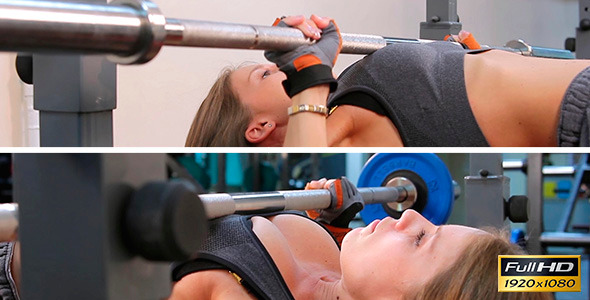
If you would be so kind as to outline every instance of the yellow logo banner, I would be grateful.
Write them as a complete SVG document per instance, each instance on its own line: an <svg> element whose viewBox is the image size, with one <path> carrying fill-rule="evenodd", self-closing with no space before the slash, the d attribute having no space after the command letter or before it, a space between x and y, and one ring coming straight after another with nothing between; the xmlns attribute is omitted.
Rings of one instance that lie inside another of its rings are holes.
<svg viewBox="0 0 590 300"><path fill-rule="evenodd" d="M498 255L498 292L581 292L581 284L580 255Z"/></svg>

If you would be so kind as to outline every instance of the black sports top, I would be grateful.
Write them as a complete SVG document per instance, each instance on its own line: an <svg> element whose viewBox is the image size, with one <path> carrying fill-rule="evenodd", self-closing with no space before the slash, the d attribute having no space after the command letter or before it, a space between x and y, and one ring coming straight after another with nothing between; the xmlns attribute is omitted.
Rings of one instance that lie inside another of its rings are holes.
<svg viewBox="0 0 590 300"><path fill-rule="evenodd" d="M241 279L237 280L252 294L259 299L294 299L276 265L267 251L252 229L251 216L232 215L210 220L209 234L202 248L197 254L197 258L192 260L176 264L172 269L172 281L178 281L183 277L189 274L200 271L219 269L231 271ZM296 213L289 213L306 218L308 218Z"/></svg>
<svg viewBox="0 0 590 300"><path fill-rule="evenodd" d="M348 104L363 107L388 117L394 124L400 133L404 146L416 147L431 146L453 147L462 146L489 146L474 117L468 100L465 85L463 62L465 54L470 52L454 44L447 42L434 42L420 45L395 44L385 47L367 56L345 70L338 79L339 85L336 91L329 96L328 105L331 109L338 105Z"/></svg>

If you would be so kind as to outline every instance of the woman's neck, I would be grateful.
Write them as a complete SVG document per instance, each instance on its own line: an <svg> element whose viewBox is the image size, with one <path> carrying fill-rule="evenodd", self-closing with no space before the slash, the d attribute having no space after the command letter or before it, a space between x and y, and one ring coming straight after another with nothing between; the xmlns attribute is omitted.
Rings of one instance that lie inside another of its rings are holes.
<svg viewBox="0 0 590 300"><path fill-rule="evenodd" d="M313 299L322 300L332 300L336 299L341 300L348 300L353 299L345 290L342 285L342 281L339 279L335 281L331 280L327 280L329 281L319 279L314 290Z"/></svg>
<svg viewBox="0 0 590 300"><path fill-rule="evenodd" d="M336 146L345 146L350 143L350 139L354 132L354 119L345 106L339 106L327 119L327 138L329 147Z"/></svg>

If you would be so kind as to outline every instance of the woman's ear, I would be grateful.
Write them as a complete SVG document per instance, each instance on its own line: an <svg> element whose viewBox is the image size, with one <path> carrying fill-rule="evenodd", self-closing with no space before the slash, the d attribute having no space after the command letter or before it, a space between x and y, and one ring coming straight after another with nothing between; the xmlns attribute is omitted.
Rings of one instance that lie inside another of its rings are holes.
<svg viewBox="0 0 590 300"><path fill-rule="evenodd" d="M254 144L258 144L266 140L275 129L276 127L276 123L272 121L252 121L248 126L245 133L245 137L247 141Z"/></svg>

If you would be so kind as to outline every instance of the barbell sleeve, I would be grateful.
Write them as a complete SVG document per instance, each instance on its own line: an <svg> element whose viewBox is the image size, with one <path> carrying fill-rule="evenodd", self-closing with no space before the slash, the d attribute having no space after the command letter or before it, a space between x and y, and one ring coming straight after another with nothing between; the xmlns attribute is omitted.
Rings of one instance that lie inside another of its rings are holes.
<svg viewBox="0 0 590 300"><path fill-rule="evenodd" d="M148 1L128 1L120 2L116 0L108 4L101 4L24 0L0 0L0 51L47 53L111 54L110 58L116 62L124 64L143 63L152 59L159 51L166 36L165 26L167 21L154 4Z"/></svg>

